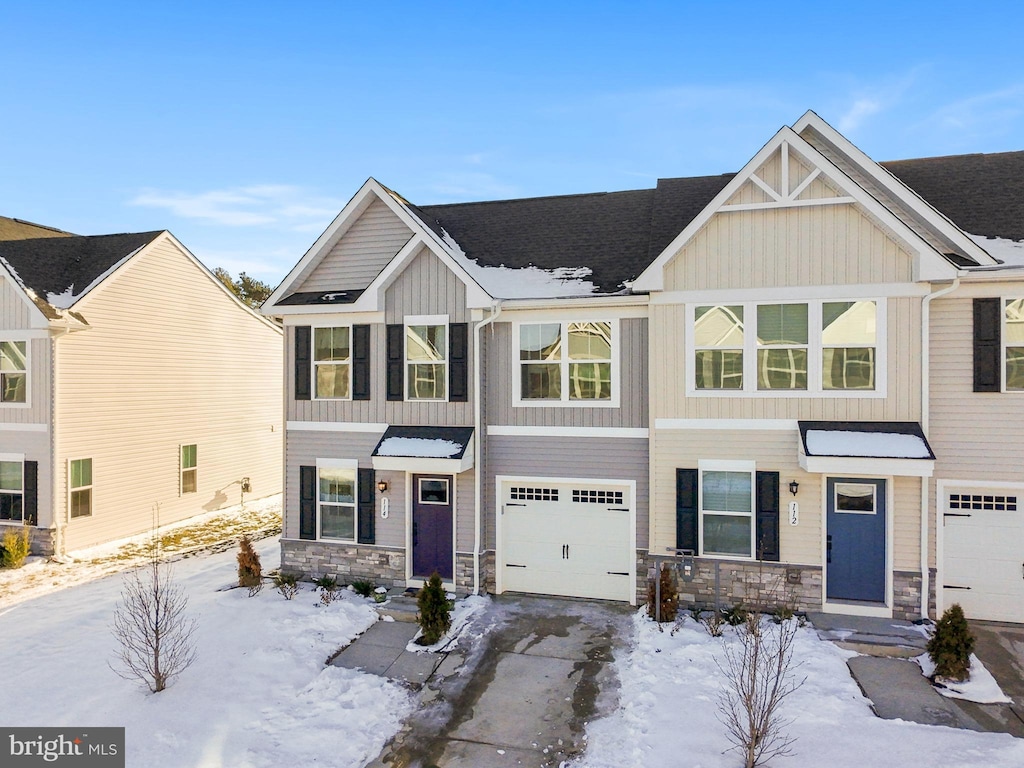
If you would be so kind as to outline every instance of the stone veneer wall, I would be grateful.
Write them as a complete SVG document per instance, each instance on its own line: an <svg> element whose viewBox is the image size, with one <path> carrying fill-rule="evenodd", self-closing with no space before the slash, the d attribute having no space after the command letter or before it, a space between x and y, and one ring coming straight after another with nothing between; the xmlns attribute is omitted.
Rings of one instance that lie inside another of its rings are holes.
<svg viewBox="0 0 1024 768"><path fill-rule="evenodd" d="M893 617L910 621L921 619L921 572L913 572L895 571L893 575L893 594L894 602ZM929 582L928 613L930 617L935 618L936 594L935 589L936 571L931 567Z"/></svg>
<svg viewBox="0 0 1024 768"><path fill-rule="evenodd" d="M46 557L54 556L55 551L55 529L35 526L30 526L30 554ZM0 538L10 528L20 529L22 526L22 522L5 522L0 524Z"/></svg>
<svg viewBox="0 0 1024 768"><path fill-rule="evenodd" d="M404 549L348 544L341 544L312 541L281 540L281 572L296 573L313 578L328 574L336 577L341 584L348 584L357 579L367 579L379 585L406 588L406 561Z"/></svg>

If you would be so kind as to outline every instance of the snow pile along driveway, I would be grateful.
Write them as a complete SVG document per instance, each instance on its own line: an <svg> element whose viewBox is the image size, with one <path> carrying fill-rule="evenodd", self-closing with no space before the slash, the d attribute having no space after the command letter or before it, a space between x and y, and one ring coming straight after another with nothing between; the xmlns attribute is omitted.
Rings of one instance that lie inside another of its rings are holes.
<svg viewBox="0 0 1024 768"><path fill-rule="evenodd" d="M323 607L308 583L294 600L286 601L269 583L259 595L249 599L246 589L219 590L237 581L235 551L190 558L173 564L176 579L189 595L189 612L198 618L197 661L160 694L151 694L138 683L123 680L111 670L116 648L110 625L123 581L116 575L19 604L0 615L0 678L5 684L0 703L0 722L9 726L126 726L127 766L163 767L323 765L358 768L376 755L413 706L407 691L384 679L356 671L324 666L325 658L378 619L370 602L351 595ZM275 537L257 545L265 572L277 566L279 543Z"/></svg>
<svg viewBox="0 0 1024 768"><path fill-rule="evenodd" d="M721 656L723 642L737 642L731 627L723 638L712 638L688 617L673 637L667 624L663 633L639 611L634 620L634 648L615 663L622 686L620 709L611 716L587 725L588 753L573 768L621 768L627 766L710 768L732 768L743 763L740 754L725 751L731 746L716 715L717 697L724 681L714 659ZM789 733L796 737L792 757L773 759L772 766L829 766L833 768L922 765L967 768L992 768L1024 765L1024 741L1004 734L988 734L876 718L849 673L844 660L852 654L819 639L811 629L800 629L794 644L795 674L807 681L784 703L784 714L794 721Z"/></svg>

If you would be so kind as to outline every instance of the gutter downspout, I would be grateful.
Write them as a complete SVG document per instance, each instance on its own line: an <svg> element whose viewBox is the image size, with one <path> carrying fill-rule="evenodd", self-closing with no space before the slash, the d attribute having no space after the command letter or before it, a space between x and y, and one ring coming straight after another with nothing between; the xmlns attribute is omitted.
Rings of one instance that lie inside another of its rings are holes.
<svg viewBox="0 0 1024 768"><path fill-rule="evenodd" d="M922 429L926 437L929 433L930 417L930 304L932 300L948 295L960 287L960 274L958 273L951 285L938 291L927 294L922 300L921 377L921 404L922 414L921 421ZM920 612L922 620L929 618L929 609L930 580L928 542L929 500L930 482L928 478L921 477L921 536L920 547L922 583ZM936 557L938 563L938 551Z"/></svg>
<svg viewBox="0 0 1024 768"><path fill-rule="evenodd" d="M473 562L473 594L480 594L480 554L482 539L482 518L483 446L484 442L482 410L482 405L484 388L482 378L482 329L495 321L502 311L501 300L492 303L491 314L475 326L474 361L474 377L476 390L474 394L474 431L475 437L474 454L474 489L475 513Z"/></svg>

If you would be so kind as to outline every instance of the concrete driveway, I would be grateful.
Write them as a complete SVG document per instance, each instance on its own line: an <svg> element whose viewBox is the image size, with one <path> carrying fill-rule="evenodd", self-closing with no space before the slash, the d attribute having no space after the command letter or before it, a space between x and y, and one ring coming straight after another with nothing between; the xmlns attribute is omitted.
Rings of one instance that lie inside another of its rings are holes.
<svg viewBox="0 0 1024 768"><path fill-rule="evenodd" d="M976 638L975 654L995 678L1004 694L1014 701L1009 705L985 705L957 700L958 704L986 730L1009 733L1018 737L1024 737L1024 625L970 620L969 624Z"/></svg>
<svg viewBox="0 0 1024 768"><path fill-rule="evenodd" d="M554 598L498 596L484 613L477 616L459 643L467 655L461 668L447 677L433 679L421 693L422 705L371 766L394 768L467 768L519 766L553 767L583 751L585 723L615 708L618 697L618 683L611 663L630 637L633 609L624 605Z"/></svg>

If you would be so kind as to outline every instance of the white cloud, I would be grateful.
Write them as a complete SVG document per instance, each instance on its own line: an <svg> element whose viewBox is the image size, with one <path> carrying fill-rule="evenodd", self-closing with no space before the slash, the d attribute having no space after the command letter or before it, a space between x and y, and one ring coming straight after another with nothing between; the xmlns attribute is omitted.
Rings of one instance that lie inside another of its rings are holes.
<svg viewBox="0 0 1024 768"><path fill-rule="evenodd" d="M1024 114L1024 84L1019 84L993 91L979 94L945 105L932 114L930 121L948 131L971 134L995 134L1004 132L1019 121Z"/></svg>
<svg viewBox="0 0 1024 768"><path fill-rule="evenodd" d="M858 98L846 113L841 116L838 122L838 128L840 132L845 133L855 131L863 122L867 118L881 110L883 105L879 100L872 98Z"/></svg>
<svg viewBox="0 0 1024 768"><path fill-rule="evenodd" d="M265 184L194 192L171 191L145 189L128 202L132 205L164 209L177 216L232 227L271 226L299 232L321 231L345 204L343 200L317 196L298 186Z"/></svg>

